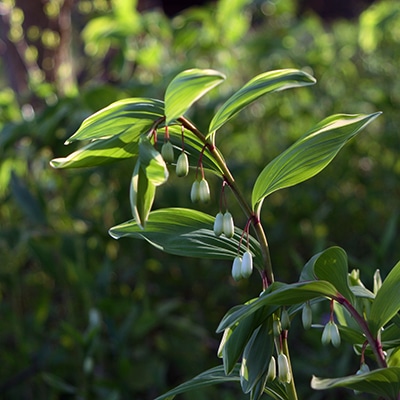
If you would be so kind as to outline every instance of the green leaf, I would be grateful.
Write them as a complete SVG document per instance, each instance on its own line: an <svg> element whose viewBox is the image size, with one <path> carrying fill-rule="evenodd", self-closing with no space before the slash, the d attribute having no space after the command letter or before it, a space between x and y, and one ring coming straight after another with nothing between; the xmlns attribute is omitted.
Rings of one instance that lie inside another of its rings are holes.
<svg viewBox="0 0 400 400"><path fill-rule="evenodd" d="M368 321L370 329L375 337L380 329L396 315L400 309L400 260L393 268L383 282L381 287L376 295L372 305Z"/></svg>
<svg viewBox="0 0 400 400"><path fill-rule="evenodd" d="M164 114L164 103L160 100L141 98L128 98L113 103L85 119L77 132L66 141L67 144L77 140L82 140L105 139L132 130L138 132L137 137L141 134L149 131L154 122L162 118Z"/></svg>
<svg viewBox="0 0 400 400"><path fill-rule="evenodd" d="M302 71L293 69L284 69L264 73L257 76L251 80L225 102L215 115L210 124L208 137L217 130L231 118L249 104L265 94L271 92L279 91L291 88L310 85L315 83L316 81L312 76Z"/></svg>
<svg viewBox="0 0 400 400"><path fill-rule="evenodd" d="M132 176L130 188L130 201L132 213L139 228L143 230L146 224L153 202L155 197L156 187L148 178L145 170L141 165L141 160L139 159L136 164Z"/></svg>
<svg viewBox="0 0 400 400"><path fill-rule="evenodd" d="M77 388L67 383L56 375L49 373L42 373L41 376L44 382L50 386L51 387L62 393L74 394L77 393Z"/></svg>
<svg viewBox="0 0 400 400"><path fill-rule="evenodd" d="M256 385L260 380L264 380L265 374L268 370L269 365L273 350L274 343L273 336L269 331L271 330L271 325L269 319L264 321L262 325L258 327L245 347L242 360L242 364L240 372L240 380L243 392L247 393L254 389Z"/></svg>
<svg viewBox="0 0 400 400"><path fill-rule="evenodd" d="M160 153L156 150L147 137L142 136L139 141L139 156L141 168L144 169L147 178L153 185L158 186L166 182L169 175L167 167L165 162L163 158Z"/></svg>
<svg viewBox="0 0 400 400"><path fill-rule="evenodd" d="M68 157L52 159L50 163L53 168L73 168L90 167L102 165L110 163L120 159L132 158L138 155L138 139L142 132L128 131L122 134L106 139L102 139L94 141L72 153Z"/></svg>
<svg viewBox="0 0 400 400"><path fill-rule="evenodd" d="M322 390L339 387L343 387L388 398L395 400L397 399L400 392L400 367L391 367L389 368L379 369L366 373L339 378L329 379L324 379L313 376L311 383L311 387L316 390Z"/></svg>
<svg viewBox="0 0 400 400"><path fill-rule="evenodd" d="M157 248L171 254L192 257L222 259L226 259L233 260L237 254L239 246L243 252L247 249L247 244L240 241L243 231L235 227L235 234L232 239L228 239L224 236L216 237L213 230L214 217L196 210L180 208L166 208L153 211L150 214L144 232L140 227L136 221L132 220L116 226L110 229L109 234L116 239L123 237L130 237L146 240ZM251 236L249 238L250 251L255 255L254 262L259 268L263 265L258 242Z"/></svg>
<svg viewBox="0 0 400 400"><path fill-rule="evenodd" d="M224 372L223 366L218 366L210 369L198 375L189 381L186 382L171 390L163 395L156 398L155 400L170 400L174 399L176 395L204 387L229 382L235 382L239 381L239 365L236 365L235 369L231 375L227 376Z"/></svg>
<svg viewBox="0 0 400 400"><path fill-rule="evenodd" d="M237 326L233 327L233 331L230 335L222 350L222 356L224 365L224 369L226 374L230 374L233 370L247 343L252 335L254 331L260 324L260 313L252 313L242 320L240 322Z"/></svg>
<svg viewBox="0 0 400 400"><path fill-rule="evenodd" d="M314 270L315 274L318 278L318 279L327 281L333 284L339 293L340 293L352 303L354 303L354 296L348 283L348 272L347 253L341 248L336 246L327 249L320 253L318 257L315 259Z"/></svg>
<svg viewBox="0 0 400 400"><path fill-rule="evenodd" d="M191 105L210 90L222 82L226 78L223 74L217 71L209 69L192 69L181 72L171 81L166 90L165 97L165 108L166 124L168 125L174 120L180 117L188 110Z"/></svg>
<svg viewBox="0 0 400 400"><path fill-rule="evenodd" d="M266 318L281 306L297 304L316 298L321 297L334 298L337 294L336 288L331 283L324 281L314 281L312 282L299 282L291 284L286 284L275 282L258 298L246 305L233 309L224 316L217 329L217 332L221 332L237 323L250 314L265 306L263 313Z"/></svg>
<svg viewBox="0 0 400 400"><path fill-rule="evenodd" d="M333 159L340 150L352 137L369 123L381 114L375 113L368 115L346 115L342 114L330 116L322 121L314 128L299 139L290 147L274 159L266 166L258 177L253 188L252 199L253 208L260 206L263 199L272 193L280 189L292 186L302 182L314 176L327 166Z"/></svg>

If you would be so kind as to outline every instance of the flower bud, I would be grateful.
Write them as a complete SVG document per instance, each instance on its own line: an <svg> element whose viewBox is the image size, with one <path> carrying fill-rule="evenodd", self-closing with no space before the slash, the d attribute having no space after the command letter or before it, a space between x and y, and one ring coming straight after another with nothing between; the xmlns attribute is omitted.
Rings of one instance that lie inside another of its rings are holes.
<svg viewBox="0 0 400 400"><path fill-rule="evenodd" d="M216 216L215 218L214 225L213 229L216 236L220 236L223 232L223 215L220 211Z"/></svg>
<svg viewBox="0 0 400 400"><path fill-rule="evenodd" d="M286 383L290 383L291 379L291 375L287 358L285 354L282 353L278 355L278 377L281 382Z"/></svg>
<svg viewBox="0 0 400 400"><path fill-rule="evenodd" d="M170 163L172 163L174 160L174 151L173 146L169 140L162 145L161 152L161 154L165 162Z"/></svg>
<svg viewBox="0 0 400 400"><path fill-rule="evenodd" d="M195 180L192 185L191 189L190 198L191 196L191 201L194 203L198 202L200 200L199 189L199 185L200 185L199 181Z"/></svg>
<svg viewBox="0 0 400 400"><path fill-rule="evenodd" d="M188 175L189 169L189 164L188 157L186 153L182 152L179 156L177 160L176 169L176 175L179 177L184 177Z"/></svg>
<svg viewBox="0 0 400 400"><path fill-rule="evenodd" d="M312 322L312 310L310 305L309 302L306 302L303 307L302 312L302 321L304 329L308 330L309 329L311 328Z"/></svg>
<svg viewBox="0 0 400 400"><path fill-rule="evenodd" d="M207 180L206 180L203 178L199 183L199 198L201 202L206 203L210 200L210 191L209 186Z"/></svg>
<svg viewBox="0 0 400 400"><path fill-rule="evenodd" d="M290 319L288 311L287 312L286 308L283 308L281 314L281 326L283 330L288 330L290 327Z"/></svg>
<svg viewBox="0 0 400 400"><path fill-rule="evenodd" d="M382 281L379 269L377 269L374 274L373 279L373 293L376 295L382 285Z"/></svg>
<svg viewBox="0 0 400 400"><path fill-rule="evenodd" d="M241 271L242 267L242 259L238 256L236 256L233 262L232 269L232 276L235 281L239 281L242 277Z"/></svg>
<svg viewBox="0 0 400 400"><path fill-rule="evenodd" d="M232 238L234 234L234 224L232 215L227 211L226 211L223 217L223 232L227 238Z"/></svg>
<svg viewBox="0 0 400 400"><path fill-rule="evenodd" d="M329 321L325 326L323 331L321 340L322 344L326 345L330 343L331 342L334 347L339 347L339 346L341 342L340 334L337 326L333 321Z"/></svg>
<svg viewBox="0 0 400 400"><path fill-rule="evenodd" d="M278 337L281 333L282 332L281 323L279 319L275 319L272 326L273 328L273 333L275 337Z"/></svg>
<svg viewBox="0 0 400 400"><path fill-rule="evenodd" d="M276 361L274 357L272 356L270 361L269 363L267 375L267 381L273 381L276 377Z"/></svg>
<svg viewBox="0 0 400 400"><path fill-rule="evenodd" d="M252 255L249 251L245 251L243 255L243 259L242 263L241 272L242 277L246 279L247 278L251 276L253 269L253 260Z"/></svg>
<svg viewBox="0 0 400 400"><path fill-rule="evenodd" d="M360 366L360 368L356 373L356 375L358 375L370 372L370 370L367 364L366 363L362 363Z"/></svg>

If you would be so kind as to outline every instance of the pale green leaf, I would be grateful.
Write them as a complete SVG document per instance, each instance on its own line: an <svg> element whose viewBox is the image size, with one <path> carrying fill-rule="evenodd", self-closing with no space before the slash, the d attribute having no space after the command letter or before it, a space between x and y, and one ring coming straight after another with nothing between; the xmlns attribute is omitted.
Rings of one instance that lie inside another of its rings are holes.
<svg viewBox="0 0 400 400"><path fill-rule="evenodd" d="M165 108L166 124L168 125L174 120L180 117L189 109L192 104L213 88L222 82L226 78L223 74L217 71L209 69L192 69L181 72L171 81L166 90L165 97Z"/></svg>
<svg viewBox="0 0 400 400"><path fill-rule="evenodd" d="M342 248L335 246L322 251L315 260L314 268L314 272L318 279L327 281L331 283L336 287L337 291L351 302L354 303L354 297L353 293L350 289L348 282L348 271L347 254Z"/></svg>
<svg viewBox="0 0 400 400"><path fill-rule="evenodd" d="M139 239L144 239L159 249L171 254L192 257L222 259L232 260L236 257L239 247L243 253L247 248L247 244L240 240L243 233L241 229L235 227L235 233L233 239L228 239L223 236L216 237L213 230L214 217L196 210L180 208L165 208L158 210L152 211L149 216L145 230L142 230L138 224L133 220L124 223L111 228L109 232L111 236L117 239L124 237L131 237ZM258 242L251 236L249 236L250 251L253 253L255 266L262 267L262 260Z"/></svg>
<svg viewBox="0 0 400 400"><path fill-rule="evenodd" d="M311 387L316 390L322 390L340 387L344 387L362 392L369 393L391 399L397 400L400 392L400 367L389 367L391 368L379 369L366 373L339 378L327 379L320 378L313 376L311 383Z"/></svg>
<svg viewBox="0 0 400 400"><path fill-rule="evenodd" d="M154 147L146 136L142 136L139 141L139 156L141 167L145 172L147 178L153 185L158 186L165 183L168 178L169 173L165 161L161 155Z"/></svg>
<svg viewBox="0 0 400 400"><path fill-rule="evenodd" d="M383 282L381 287L376 295L371 308L368 323L373 335L377 335L378 331L398 313L400 309L400 260L393 268Z"/></svg>
<svg viewBox="0 0 400 400"><path fill-rule="evenodd" d="M55 168L73 168L92 167L107 164L122 159L136 157L138 154L138 140L140 133L135 134L135 132L126 132L126 134L119 135L106 139L95 140L83 147L72 153L66 157L52 159L50 165Z"/></svg>
<svg viewBox="0 0 400 400"><path fill-rule="evenodd" d="M141 134L149 131L154 122L163 118L164 112L164 103L159 100L143 98L128 98L113 103L85 119L76 133L67 140L66 144L78 140L106 139L124 132L135 130L137 138Z"/></svg>
<svg viewBox="0 0 400 400"><path fill-rule="evenodd" d="M264 198L277 190L295 185L304 181L312 177L318 173L329 164L344 145L356 134L369 123L377 117L381 113L375 113L368 115L346 115L342 114L330 116L322 121L313 129L298 140L290 147L278 156L267 165L258 177L253 188L252 199L253 208L260 204Z"/></svg>
<svg viewBox="0 0 400 400"><path fill-rule="evenodd" d="M155 185L147 178L145 170L141 166L140 160L138 160L133 171L130 188L130 201L132 213L139 229L143 230L145 226L154 200L156 189Z"/></svg>
<svg viewBox="0 0 400 400"><path fill-rule="evenodd" d="M285 69L266 72L257 76L252 79L226 101L217 112L211 122L209 128L209 132L208 136L217 130L231 118L249 104L265 94L270 92L281 91L287 89L314 84L316 81L312 76L303 71L292 69Z"/></svg>

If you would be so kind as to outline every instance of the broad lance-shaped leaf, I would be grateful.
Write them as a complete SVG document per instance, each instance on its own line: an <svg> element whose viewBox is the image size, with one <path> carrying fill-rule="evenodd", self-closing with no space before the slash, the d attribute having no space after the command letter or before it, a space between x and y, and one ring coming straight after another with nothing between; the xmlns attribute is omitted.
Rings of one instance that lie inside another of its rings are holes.
<svg viewBox="0 0 400 400"><path fill-rule="evenodd" d="M321 280L327 281L333 284L339 292L351 302L354 303L354 296L348 284L348 273L347 254L342 248L335 246L325 250L319 254L315 261L314 268L315 275Z"/></svg>
<svg viewBox="0 0 400 400"><path fill-rule="evenodd" d="M340 387L344 387L362 392L369 393L386 398L394 400L397 400L400 392L400 367L388 367L390 368L379 369L366 373L339 378L327 379L320 378L313 376L311 383L311 387L316 390L322 390Z"/></svg>
<svg viewBox="0 0 400 400"><path fill-rule="evenodd" d="M154 147L146 136L142 136L139 141L139 156L141 168L144 170L147 178L153 185L158 186L166 182L169 175L167 167L165 161L161 155Z"/></svg>
<svg viewBox="0 0 400 400"><path fill-rule="evenodd" d="M82 140L105 139L132 130L138 132L137 137L142 133L148 132L153 123L164 116L164 101L144 98L128 98L113 103L85 119L76 133L67 140L66 144L70 143L77 140Z"/></svg>
<svg viewBox="0 0 400 400"><path fill-rule="evenodd" d="M255 312L262 307L268 307L269 311L264 311L265 318L282 305L288 305L299 304L312 299L321 297L334 298L337 294L337 290L330 282L324 281L313 281L311 282L299 282L291 284L284 284L279 282L275 282L264 292L256 299L248 304L238 308L233 309L233 311L226 314L217 328L217 332L221 332L239 322L250 314Z"/></svg>
<svg viewBox="0 0 400 400"><path fill-rule="evenodd" d="M146 175L145 169L141 167L141 162L139 158L136 163L131 180L130 191L130 201L132 213L139 228L143 230L147 220L155 197L156 187L148 178Z"/></svg>
<svg viewBox="0 0 400 400"><path fill-rule="evenodd" d="M229 382L239 382L239 372L240 364L237 364L233 372L228 376L224 374L223 366L218 366L205 371L201 373L192 379L184 383L162 395L156 398L155 400L173 400L177 395L198 389L218 384L221 384ZM270 397L275 400L289 400L285 387L276 380L268 384L264 391Z"/></svg>
<svg viewBox="0 0 400 400"><path fill-rule="evenodd" d="M217 237L213 230L214 217L196 210L180 208L166 208L157 210L151 212L148 219L145 230L142 230L135 220L128 221L124 223L111 228L109 232L111 236L117 239L124 237L130 237L146 240L157 248L171 254L192 257L222 259L233 260L237 254L241 237L243 230L236 228L234 237L230 240L223 236ZM250 250L255 256L254 261L255 265L260 267L263 264L258 242L250 235ZM247 244L241 243L241 251L244 252Z"/></svg>
<svg viewBox="0 0 400 400"><path fill-rule="evenodd" d="M373 335L377 335L379 329L392 319L400 310L400 260L393 268L387 276L375 297L370 311L368 323Z"/></svg>
<svg viewBox="0 0 400 400"><path fill-rule="evenodd" d="M282 70L269 71L259 75L252 79L226 101L217 112L211 122L209 128L209 136L217 130L231 118L248 105L266 93L280 91L287 89L292 88L310 85L316 82L315 78L305 72L294 69L284 69Z"/></svg>
<svg viewBox="0 0 400 400"><path fill-rule="evenodd" d="M119 135L107 139L95 140L83 147L72 153L66 157L52 159L50 165L54 168L73 168L92 167L111 163L121 159L136 157L138 154L138 138L142 132L131 132Z"/></svg>
<svg viewBox="0 0 400 400"><path fill-rule="evenodd" d="M189 109L192 104L213 88L225 80L225 76L221 73L217 71L209 69L192 69L181 72L171 81L166 90L165 97L165 108L166 124L168 125L174 120L180 117Z"/></svg>
<svg viewBox="0 0 400 400"><path fill-rule="evenodd" d="M257 179L254 186L252 196L252 202L253 208L260 207L263 199L272 193L280 189L292 186L302 182L312 177L318 173L329 164L344 145L363 128L381 114L379 112L368 115L348 115L342 114L330 116L322 121L313 129L298 140L290 147L269 163L260 174Z"/></svg>

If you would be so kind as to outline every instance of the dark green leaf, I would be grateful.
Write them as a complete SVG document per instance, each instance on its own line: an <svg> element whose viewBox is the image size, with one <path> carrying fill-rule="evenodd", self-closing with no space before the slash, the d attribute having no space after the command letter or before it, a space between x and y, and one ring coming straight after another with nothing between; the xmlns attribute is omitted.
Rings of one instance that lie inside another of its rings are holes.
<svg viewBox="0 0 400 400"><path fill-rule="evenodd" d="M210 124L209 129L209 136L217 130L231 118L249 104L265 94L271 92L279 91L291 88L310 85L315 83L316 81L313 77L303 71L292 69L285 69L281 70L271 71L259 75L252 79L224 103L215 115Z"/></svg>
<svg viewBox="0 0 400 400"><path fill-rule="evenodd" d="M63 393L73 394L77 392L77 389L73 386L67 383L56 375L49 373L42 373L42 378L46 384L60 392Z"/></svg>
<svg viewBox="0 0 400 400"><path fill-rule="evenodd" d="M354 296L348 284L348 272L347 253L341 248L336 246L327 249L320 253L318 257L315 259L314 270L315 275L321 280L324 280L329 282L336 287L337 291L345 297L352 303L354 302Z"/></svg>
<svg viewBox="0 0 400 400"><path fill-rule="evenodd" d="M297 304L316 298L321 297L333 298L338 294L335 288L331 283L324 281L315 281L311 282L301 282L290 284L286 284L275 282L258 298L248 304L227 313L222 320L217 328L217 332L221 332L239 322L248 315L253 313L261 307L265 307L263 316L267 317L272 314L279 306Z"/></svg>
<svg viewBox="0 0 400 400"><path fill-rule="evenodd" d="M196 389L213 385L218 384L229 382L239 382L239 365L236 365L234 371L228 377L224 372L223 366L218 366L210 369L198 375L189 381L186 382L171 390L163 395L156 398L155 400L170 400L174 399L176 395L190 391Z"/></svg>
<svg viewBox="0 0 400 400"><path fill-rule="evenodd" d="M244 243L239 244L242 233L242 230L236 228L234 237L228 240L225 236L216 237L213 230L214 217L196 210L180 208L166 208L151 212L145 230L142 230L136 221L132 220L111 228L109 232L111 236L117 239L124 237L131 237L139 239L144 239L156 247L168 253L183 256L204 258L225 259L233 260L236 256L240 244L242 252L247 249L247 245ZM255 256L254 260L255 266L262 267L262 259L258 243L251 235L249 238L250 250Z"/></svg>
<svg viewBox="0 0 400 400"><path fill-rule="evenodd" d="M380 112L368 115L346 115L342 114L330 116L322 121L313 129L298 140L290 147L278 156L267 165L258 177L253 188L252 199L253 208L259 207L265 197L278 190L298 184L314 176L327 166L333 159L340 150L352 137L380 114Z"/></svg>
<svg viewBox="0 0 400 400"><path fill-rule="evenodd" d="M132 176L130 188L130 201L132 213L139 228L143 230L147 220L155 197L156 187L147 177L145 169L142 168L140 158L136 164Z"/></svg>
<svg viewBox="0 0 400 400"><path fill-rule="evenodd" d="M312 388L316 390L323 390L338 387L343 387L392 399L397 400L400 392L400 367L389 367L391 368L379 369L363 374L331 379L324 379L313 376L311 383Z"/></svg>
<svg viewBox="0 0 400 400"><path fill-rule="evenodd" d="M400 309L400 262L398 262L389 273L375 297L371 309L368 322L371 330L374 335L377 335L378 331L397 314Z"/></svg>
<svg viewBox="0 0 400 400"><path fill-rule="evenodd" d="M240 374L242 389L244 393L247 393L254 389L254 388L259 381L264 381L265 374L268 370L270 360L273 353L273 349L274 343L273 336L270 331L271 329L271 325L269 319L264 321L254 333L244 349Z"/></svg>
<svg viewBox="0 0 400 400"><path fill-rule="evenodd" d="M174 120L182 116L190 107L197 100L210 90L219 84L225 79L224 75L217 71L209 69L192 69L181 72L171 81L166 90L165 97L165 108L166 124L168 125Z"/></svg>

